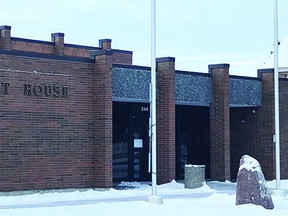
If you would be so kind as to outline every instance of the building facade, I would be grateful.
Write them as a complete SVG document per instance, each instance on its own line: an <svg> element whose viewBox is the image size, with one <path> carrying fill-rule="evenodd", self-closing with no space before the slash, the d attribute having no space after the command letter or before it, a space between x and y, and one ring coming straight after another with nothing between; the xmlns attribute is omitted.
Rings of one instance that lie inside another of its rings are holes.
<svg viewBox="0 0 288 216"><path fill-rule="evenodd" d="M48 189L112 187L115 181L149 181L151 177L148 171L149 139L149 94L150 68L132 65L132 51L113 49L111 39L99 40L99 47L85 46L64 43L64 33L51 33L51 42L11 37L11 26L0 26L0 186L0 192L10 191ZM157 58L157 163L158 183L165 183L175 179L183 179L185 164L204 164L206 168L206 179L223 181L236 179L239 161L242 155L248 154L256 158L260 163L267 179L275 179L275 146L273 142L274 126L274 106L273 69L263 69L258 71L258 77L254 78L229 75L229 64L208 65L209 73L200 73L175 70L175 57ZM286 120L288 116L288 79L280 78L280 91L281 178L288 178L288 124Z"/></svg>

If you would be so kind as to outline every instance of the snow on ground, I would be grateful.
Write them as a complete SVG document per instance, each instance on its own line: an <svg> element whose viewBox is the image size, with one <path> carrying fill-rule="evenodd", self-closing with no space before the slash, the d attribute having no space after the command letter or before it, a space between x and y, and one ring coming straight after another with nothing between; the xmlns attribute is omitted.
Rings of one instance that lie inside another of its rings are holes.
<svg viewBox="0 0 288 216"><path fill-rule="evenodd" d="M131 183L125 182L119 185L118 189L111 189L104 191L89 190L69 192L57 192L37 193L28 195L8 196L0 196L0 216L55 216L59 215L64 216L90 216L99 215L112 216L119 215L132 216L163 215L167 216L184 215L206 215L221 216L230 214L234 216L252 215L255 216L280 216L287 215L288 209L288 197L278 197L273 195L273 200L275 207L273 210L267 210L262 207L251 204L236 206L235 201L236 184L228 181L224 182L207 182L203 187L196 189L185 189L183 183L178 183L174 181L170 183L162 185L157 187L158 194L163 198L164 205L150 204L145 201L147 197L151 195L151 188L148 184L135 182ZM288 180L281 180L281 188L288 192ZM270 188L275 187L275 181L267 182Z"/></svg>

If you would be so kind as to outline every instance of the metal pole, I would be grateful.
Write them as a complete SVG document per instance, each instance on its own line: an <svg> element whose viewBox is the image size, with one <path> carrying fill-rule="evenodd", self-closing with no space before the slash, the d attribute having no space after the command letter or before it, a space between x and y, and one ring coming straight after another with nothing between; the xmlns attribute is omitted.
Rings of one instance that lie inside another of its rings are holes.
<svg viewBox="0 0 288 216"><path fill-rule="evenodd" d="M152 139L152 196L157 196L157 177L156 148L156 4L156 0L152 0L151 7L151 78L152 92L151 97L152 95L151 102L151 113Z"/></svg>
<svg viewBox="0 0 288 216"><path fill-rule="evenodd" d="M150 109L151 115L151 126L150 124L151 129L152 160L152 196L148 197L147 201L151 203L162 204L163 202L161 197L157 196L157 158L156 137L156 0L151 0L151 105L150 103L151 111Z"/></svg>
<svg viewBox="0 0 288 216"><path fill-rule="evenodd" d="M276 189L279 190L280 188L280 141L279 120L279 77L278 56L278 0L274 0L274 90L275 110L275 136L276 160Z"/></svg>
<svg viewBox="0 0 288 216"><path fill-rule="evenodd" d="M151 170L151 163L152 157L151 159L152 151L152 120L151 122L152 116L152 111L151 113L152 107L152 85L150 81L149 86L149 102L150 106L149 111L150 111L149 122L149 145L148 162L148 173L149 173L153 172Z"/></svg>

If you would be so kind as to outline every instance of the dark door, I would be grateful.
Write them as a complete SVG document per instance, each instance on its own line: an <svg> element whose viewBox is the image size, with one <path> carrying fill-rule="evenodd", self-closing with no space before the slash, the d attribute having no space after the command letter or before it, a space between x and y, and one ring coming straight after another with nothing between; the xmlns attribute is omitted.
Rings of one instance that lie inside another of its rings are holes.
<svg viewBox="0 0 288 216"><path fill-rule="evenodd" d="M137 111L131 113L131 134L130 147L131 151L130 160L130 169L131 167L130 174L131 172L130 179L133 180L142 180L140 181L148 180L148 156L149 144L148 146L149 138L149 114L147 111L143 111L139 112Z"/></svg>
<svg viewBox="0 0 288 216"><path fill-rule="evenodd" d="M178 105L176 108L176 171L177 179L184 179L184 170L185 164L205 165L205 178L210 178L210 126L209 107L205 107L183 106Z"/></svg>
<svg viewBox="0 0 288 216"><path fill-rule="evenodd" d="M131 181L145 181L149 180L148 167L149 134L149 105L145 104L135 103L116 103L116 101L113 105L113 177L114 181L120 181L124 180Z"/></svg>

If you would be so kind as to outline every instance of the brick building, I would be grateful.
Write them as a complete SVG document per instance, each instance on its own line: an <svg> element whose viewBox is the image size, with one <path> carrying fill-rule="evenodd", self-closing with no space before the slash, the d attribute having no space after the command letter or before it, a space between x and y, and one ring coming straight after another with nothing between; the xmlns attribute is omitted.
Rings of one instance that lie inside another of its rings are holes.
<svg viewBox="0 0 288 216"><path fill-rule="evenodd" d="M114 181L146 181L151 179L148 173L149 129L149 94L150 68L132 65L132 52L112 48L110 39L99 40L99 47L75 45L65 43L63 33L52 33L50 42L11 37L11 26L0 26L0 186L0 191L8 191L46 189L112 187ZM183 179L183 166L187 163L206 165L206 178L223 181L236 178L239 160L243 154L248 154L256 158L261 164L266 178L271 179L275 178L275 147L273 143L274 126L273 69L258 70L258 78L253 78L229 75L229 64L209 65L209 74L175 70L175 57L157 58L157 142L158 182L163 183L176 179ZM288 125L286 120L288 116L288 79L280 80L281 178L288 178Z"/></svg>

